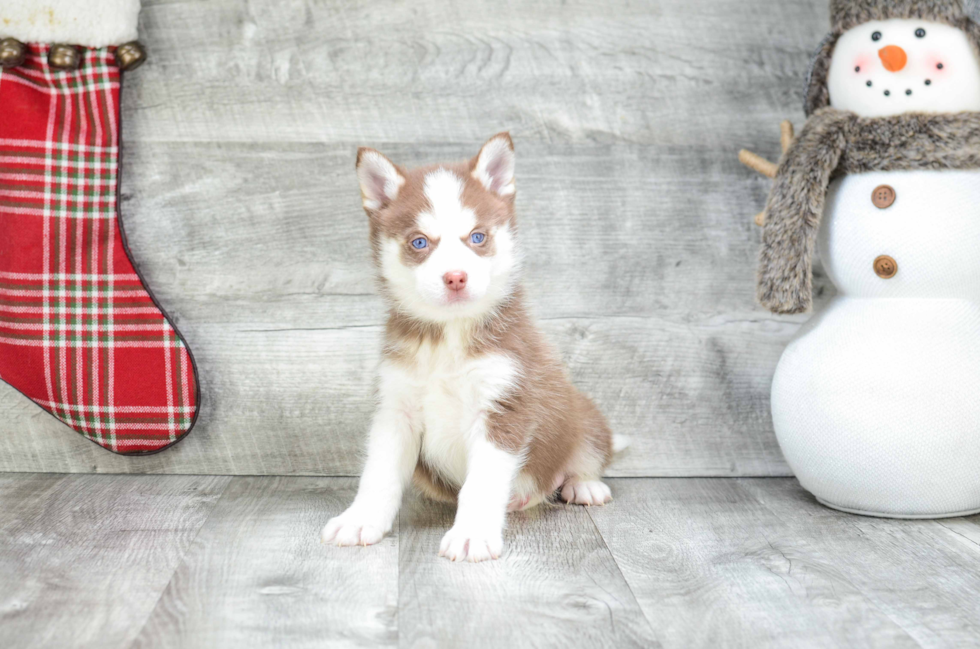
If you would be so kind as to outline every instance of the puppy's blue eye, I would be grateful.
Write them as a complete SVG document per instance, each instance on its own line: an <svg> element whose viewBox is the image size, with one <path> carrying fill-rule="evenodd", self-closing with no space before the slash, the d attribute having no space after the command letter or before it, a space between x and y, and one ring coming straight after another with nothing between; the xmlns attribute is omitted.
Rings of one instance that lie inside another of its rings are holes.
<svg viewBox="0 0 980 649"><path fill-rule="evenodd" d="M477 244L482 244L485 239L485 234L477 232L471 234L471 239L472 243Z"/></svg>
<svg viewBox="0 0 980 649"><path fill-rule="evenodd" d="M415 249L420 250L427 248L428 244L427 239L423 237L419 237L411 242L412 245Z"/></svg>

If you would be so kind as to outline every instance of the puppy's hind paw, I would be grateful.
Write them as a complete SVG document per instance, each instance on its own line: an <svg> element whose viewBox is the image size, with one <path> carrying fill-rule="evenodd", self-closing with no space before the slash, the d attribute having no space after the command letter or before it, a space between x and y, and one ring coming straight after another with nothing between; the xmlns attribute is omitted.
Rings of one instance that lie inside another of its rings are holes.
<svg viewBox="0 0 980 649"><path fill-rule="evenodd" d="M561 497L566 503L590 506L600 506L604 505L612 500L612 496L609 487L600 481L588 481L570 480L563 485L561 493Z"/></svg>
<svg viewBox="0 0 980 649"><path fill-rule="evenodd" d="M323 529L321 533L321 542L325 544L333 544L339 546L363 546L374 545L382 540L387 530L376 522L367 517L360 516L348 510L348 511L330 520Z"/></svg>

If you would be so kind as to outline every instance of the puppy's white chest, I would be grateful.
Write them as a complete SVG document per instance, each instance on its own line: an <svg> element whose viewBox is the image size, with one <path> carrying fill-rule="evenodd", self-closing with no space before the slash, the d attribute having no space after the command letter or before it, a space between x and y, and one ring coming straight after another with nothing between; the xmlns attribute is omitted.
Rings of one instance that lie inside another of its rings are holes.
<svg viewBox="0 0 980 649"><path fill-rule="evenodd" d="M422 434L421 457L429 467L457 486L465 480L467 469L467 449L474 440L484 438L486 434L485 417L499 400L513 390L517 376L514 360L505 355L495 353L468 358L451 345L422 346L417 356L413 375L420 411Z"/></svg>

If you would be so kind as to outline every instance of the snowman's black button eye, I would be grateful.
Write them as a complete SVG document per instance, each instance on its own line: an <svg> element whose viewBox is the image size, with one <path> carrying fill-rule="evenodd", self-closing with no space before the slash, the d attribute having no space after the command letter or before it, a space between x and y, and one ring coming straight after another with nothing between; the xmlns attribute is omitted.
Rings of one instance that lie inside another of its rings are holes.
<svg viewBox="0 0 980 649"><path fill-rule="evenodd" d="M872 39L873 41L877 41L881 40L882 36L881 32L875 31L872 35Z"/></svg>
<svg viewBox="0 0 980 649"><path fill-rule="evenodd" d="M915 33L916 37L920 38L924 38L926 35L926 31L922 28L918 28Z"/></svg>

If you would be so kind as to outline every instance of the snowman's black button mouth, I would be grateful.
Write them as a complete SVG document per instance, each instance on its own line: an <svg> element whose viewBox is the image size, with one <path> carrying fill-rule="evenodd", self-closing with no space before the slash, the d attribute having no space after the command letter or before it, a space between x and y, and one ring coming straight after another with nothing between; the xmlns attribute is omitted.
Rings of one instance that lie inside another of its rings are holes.
<svg viewBox="0 0 980 649"><path fill-rule="evenodd" d="M911 89L907 89L906 91L906 95L909 96L910 96L914 93L913 92Z"/></svg>
<svg viewBox="0 0 980 649"><path fill-rule="evenodd" d="M873 84L872 81L868 80L866 84L868 88L869 87L872 87Z"/></svg>
<svg viewBox="0 0 980 649"><path fill-rule="evenodd" d="M925 80L925 85L928 86L930 86L932 82L928 79Z"/></svg>
<svg viewBox="0 0 980 649"><path fill-rule="evenodd" d="M887 97L891 95L890 90L885 90L884 93L885 96Z"/></svg>

